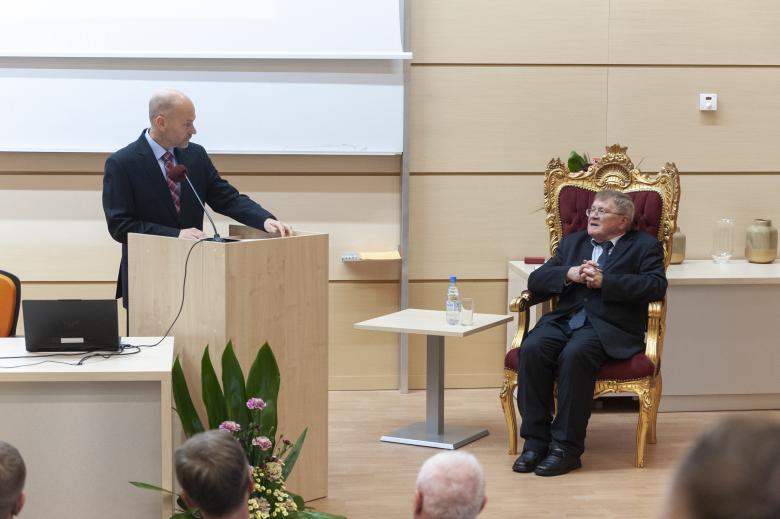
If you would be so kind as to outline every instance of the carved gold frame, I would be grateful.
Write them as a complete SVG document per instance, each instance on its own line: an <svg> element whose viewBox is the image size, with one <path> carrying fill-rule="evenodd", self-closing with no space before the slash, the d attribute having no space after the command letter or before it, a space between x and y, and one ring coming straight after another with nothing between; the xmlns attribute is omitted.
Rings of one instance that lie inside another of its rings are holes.
<svg viewBox="0 0 780 519"><path fill-rule="evenodd" d="M672 237L675 229L680 195L680 184L679 173L674 163L667 163L658 173L653 175L642 173L633 163L626 153L627 148L616 144L606 148L606 154L585 171L571 173L561 159L553 159L548 163L544 181L544 197L546 220L550 235L550 253L554 255L562 236L562 227L559 204L560 193L563 188L574 186L595 192L608 188L624 192L647 191L651 190L658 193L662 201L662 214L657 238L663 243L665 268L670 264ZM629 392L637 395L640 404L636 435L635 467L644 467L645 443L656 443L656 422L661 396L662 380L659 369L657 375L631 380L597 380L593 398L609 393ZM645 354L656 366L660 366L665 330L666 306L664 300L649 303ZM506 367L500 397L508 434L508 449L510 454L517 454L517 423L513 402L513 397L517 384L517 372ZM513 299L509 311L518 313L518 330L511 344L513 350L519 348L528 331L529 309L538 302L528 290Z"/></svg>

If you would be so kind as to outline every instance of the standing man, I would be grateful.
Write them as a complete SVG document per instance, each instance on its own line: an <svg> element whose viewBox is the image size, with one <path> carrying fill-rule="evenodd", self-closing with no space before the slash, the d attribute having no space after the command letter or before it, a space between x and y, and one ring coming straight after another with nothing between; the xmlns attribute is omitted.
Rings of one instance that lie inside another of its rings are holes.
<svg viewBox="0 0 780 519"><path fill-rule="evenodd" d="M662 244L650 234L629 230L634 216L634 206L630 197L618 191L605 190L596 194L593 204L586 212L588 219L587 230L567 235L561 240L555 256L529 276L528 287L537 296L559 296L557 309L543 317L524 340L519 352L518 387L518 407L522 418L521 435L525 441L523 451L513 465L513 470L522 473L533 472L541 476L558 476L580 467L597 373L608 359L627 359L644 349L648 303L662 299L667 289ZM553 388L556 377L558 382L558 406L556 416L552 418Z"/></svg>
<svg viewBox="0 0 780 519"><path fill-rule="evenodd" d="M176 182L168 178L167 172L180 163L186 167L188 176L200 198L216 211L251 227L286 236L292 235L291 227L277 220L271 213L238 191L219 175L203 147L189 141L196 132L194 104L187 96L175 90L164 90L154 95L149 102L150 128L144 130L137 140L113 154L106 160L103 185L103 206L110 234L114 239L122 244L122 257L118 279L117 297L123 297L123 306L128 307L127 264L127 234L131 232L197 240L206 237L202 230L204 213L187 181Z"/></svg>

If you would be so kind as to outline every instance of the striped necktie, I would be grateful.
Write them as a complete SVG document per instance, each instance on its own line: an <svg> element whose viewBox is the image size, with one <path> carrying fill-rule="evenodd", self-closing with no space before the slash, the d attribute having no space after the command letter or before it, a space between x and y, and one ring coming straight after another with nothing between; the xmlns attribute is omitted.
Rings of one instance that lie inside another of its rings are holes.
<svg viewBox="0 0 780 519"><path fill-rule="evenodd" d="M173 155L167 150L162 157L166 172L166 180L177 214L180 214L181 210L180 195L180 184L170 179L169 174L171 170L174 166L173 161Z"/></svg>

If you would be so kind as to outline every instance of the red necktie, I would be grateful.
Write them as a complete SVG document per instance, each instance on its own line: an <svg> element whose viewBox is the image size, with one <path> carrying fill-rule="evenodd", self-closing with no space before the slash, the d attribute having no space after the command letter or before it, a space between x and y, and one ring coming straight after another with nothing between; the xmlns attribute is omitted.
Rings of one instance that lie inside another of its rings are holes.
<svg viewBox="0 0 780 519"><path fill-rule="evenodd" d="M177 214L180 214L181 207L180 200L180 185L169 178L170 170L174 167L173 160L173 155L167 151L162 157L167 175L165 176L169 189Z"/></svg>

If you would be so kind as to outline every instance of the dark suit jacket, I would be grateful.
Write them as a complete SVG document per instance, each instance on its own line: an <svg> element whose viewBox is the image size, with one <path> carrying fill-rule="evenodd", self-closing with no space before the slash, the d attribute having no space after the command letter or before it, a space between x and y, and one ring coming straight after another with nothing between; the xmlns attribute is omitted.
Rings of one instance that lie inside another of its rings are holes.
<svg viewBox="0 0 780 519"><path fill-rule="evenodd" d="M587 231L581 231L564 237L560 243L556 255L529 276L528 287L534 294L534 300L539 296L559 295L559 300L556 310L545 315L535 327L554 319L564 318L584 305L588 318L608 355L613 358L624 359L644 350L644 336L646 329L648 303L664 298L667 286L663 261L662 244L654 237L644 232L628 231L617 243L605 264L601 289L591 289L580 283L566 284L566 273L570 267L580 265L584 259L591 260L593 247Z"/></svg>
<svg viewBox="0 0 780 519"><path fill-rule="evenodd" d="M184 180L181 184L181 214L177 215L170 192L158 162L143 131L139 139L111 155L106 161L103 182L103 206L110 234L116 240L122 243L122 256L118 278L117 297L123 297L123 303L127 307L127 234L131 232L176 237L182 229L195 227L202 230L204 214L188 183ZM275 218L272 214L246 196L241 194L219 175L202 146L192 143L185 149L175 149L176 162L187 167L188 175L200 198L214 210L251 227L262 229L266 218Z"/></svg>

